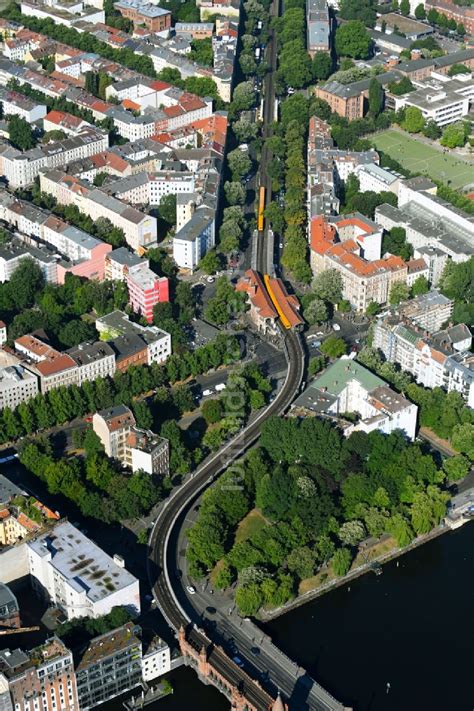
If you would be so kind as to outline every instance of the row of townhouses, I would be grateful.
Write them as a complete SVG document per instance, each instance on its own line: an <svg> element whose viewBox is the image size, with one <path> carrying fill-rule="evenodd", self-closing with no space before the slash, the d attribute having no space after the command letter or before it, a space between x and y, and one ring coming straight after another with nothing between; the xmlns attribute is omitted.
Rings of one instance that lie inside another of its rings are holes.
<svg viewBox="0 0 474 711"><path fill-rule="evenodd" d="M7 407L12 408L34 397L40 392L44 394L55 388L63 386L81 385L85 382L112 376L118 370L124 372L132 365L164 363L171 353L171 338L169 334L153 326L146 327L131 321L125 313L116 311L97 320L96 327L102 339L94 342L86 342L62 352L54 348L45 340L32 335L22 336L14 340L14 350L4 348L0 350L0 409Z"/></svg>

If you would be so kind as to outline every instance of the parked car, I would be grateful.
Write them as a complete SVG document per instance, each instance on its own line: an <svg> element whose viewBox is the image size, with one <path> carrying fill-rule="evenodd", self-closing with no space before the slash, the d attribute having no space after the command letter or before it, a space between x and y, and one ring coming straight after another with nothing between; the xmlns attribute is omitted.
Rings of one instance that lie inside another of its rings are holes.
<svg viewBox="0 0 474 711"><path fill-rule="evenodd" d="M186 588L189 594L194 595L196 592L196 590L194 586L190 585Z"/></svg>
<svg viewBox="0 0 474 711"><path fill-rule="evenodd" d="M334 323L332 327L334 331L336 331L337 332L341 330L341 327L338 325L340 324Z"/></svg>

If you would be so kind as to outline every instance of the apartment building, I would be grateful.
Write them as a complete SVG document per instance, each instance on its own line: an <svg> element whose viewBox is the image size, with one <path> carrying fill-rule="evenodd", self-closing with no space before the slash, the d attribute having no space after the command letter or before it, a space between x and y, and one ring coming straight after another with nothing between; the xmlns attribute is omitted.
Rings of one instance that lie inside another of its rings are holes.
<svg viewBox="0 0 474 711"><path fill-rule="evenodd" d="M32 124L44 118L47 112L47 108L45 104L40 104L33 100L17 92L8 89L4 87L0 87L0 103L1 101L4 116L9 116L16 115L28 122Z"/></svg>
<svg viewBox="0 0 474 711"><path fill-rule="evenodd" d="M363 117L368 109L368 95L370 79L364 79L350 84L341 84L340 82L333 80L321 86L317 86L315 92L316 96L326 101L330 106L332 111L336 113L350 121ZM401 75L396 71L388 71L375 77L382 87L386 86L390 83L399 79Z"/></svg>
<svg viewBox="0 0 474 711"><path fill-rule="evenodd" d="M81 711L86 711L114 698L142 684L142 643L138 635L140 628L135 627L133 623L128 624L91 640L87 647L77 655L76 672L77 693Z"/></svg>
<svg viewBox="0 0 474 711"><path fill-rule="evenodd" d="M197 0L197 5L200 11L200 16L201 22L211 18L217 14L220 16L235 18L239 19L240 9L240 4L238 0Z"/></svg>
<svg viewBox="0 0 474 711"><path fill-rule="evenodd" d="M343 356L309 384L305 391L293 402L291 412L296 416L302 413L336 418L346 437L356 431L369 432L378 431L388 434L394 431L401 430L409 440L413 441L416 435L417 415L418 408L406 398L396 392L383 380L361 365L350 357ZM358 414L358 420L353 425L342 417L347 413Z"/></svg>
<svg viewBox="0 0 474 711"><path fill-rule="evenodd" d="M147 215L107 194L98 188L92 188L86 183L59 170L47 172L40 175L40 185L42 190L56 198L60 204L68 205L73 204L77 206L80 211L89 216L94 220L104 217L110 220L113 225L123 230L127 242L133 250L138 251L140 247L150 246L156 242L157 236L157 223L156 218Z"/></svg>
<svg viewBox="0 0 474 711"><path fill-rule="evenodd" d="M102 340L108 341L116 354L116 366L118 370L124 371L132 365L159 363L165 362L171 353L171 335L154 326L145 327L131 321L127 314L117 310L97 319L96 326Z"/></svg>
<svg viewBox="0 0 474 711"><path fill-rule="evenodd" d="M125 281L128 273L132 268L138 266L149 267L149 262L146 258L140 257L123 246L108 253L105 258L104 275L106 280Z"/></svg>
<svg viewBox="0 0 474 711"><path fill-rule="evenodd" d="M101 441L108 456L117 459L125 465L131 468L133 472L142 470L152 475L167 475L169 471L169 442L150 431L146 431L136 427L136 422L132 412L127 406L120 405L94 414L92 422L94 431Z"/></svg>
<svg viewBox="0 0 474 711"><path fill-rule="evenodd" d="M465 6L457 4L448 0L426 0L425 5L426 12L428 13L430 9L434 9L445 16L449 20L454 19L457 24L462 24L464 27L467 34L474 34L474 9L468 5Z"/></svg>
<svg viewBox="0 0 474 711"><path fill-rule="evenodd" d="M166 92L168 96L164 97L163 102L156 107L152 104L146 104L141 115L136 116L123 108L111 106L107 111L107 117L112 119L116 128L120 135L132 141L148 138L162 132L171 131L187 126L198 120L210 117L212 113L212 99L208 98L203 99L173 87ZM145 100L142 95L141 101L135 103L134 99L124 100L124 105L136 111L140 111ZM162 91L156 92L152 91L146 93L146 101L154 98ZM174 52L170 52L172 58L176 56ZM155 54L159 49L153 49ZM164 66L169 65L165 61Z"/></svg>
<svg viewBox="0 0 474 711"><path fill-rule="evenodd" d="M179 169L174 171L170 170L157 171L152 173L146 172L139 172L106 185L106 191L118 199L136 205L159 205L163 197L170 194L176 195L193 193L195 189L195 173Z"/></svg>
<svg viewBox="0 0 474 711"><path fill-rule="evenodd" d="M307 47L311 58L319 51L330 52L330 41L331 27L329 9L326 0L306 0Z"/></svg>
<svg viewBox="0 0 474 711"><path fill-rule="evenodd" d="M135 419L131 410L123 404L115 407L95 413L92 420L93 429L103 444L105 452L109 457L117 459L121 461L125 460L125 453L127 445L127 439L132 427L136 425Z"/></svg>
<svg viewBox="0 0 474 711"><path fill-rule="evenodd" d="M80 707L78 700L72 653L58 637L52 637L43 644L26 653L19 649L11 650L7 648L0 651L0 687L2 691L2 704L4 701L6 710L25 711L52 711L79 711Z"/></svg>
<svg viewBox="0 0 474 711"><path fill-rule="evenodd" d="M92 3L83 3L82 0L74 0L68 3L63 2L59 3L43 3L36 0L33 2L22 1L20 5L21 13L26 16L36 17L42 19L51 19L56 24L62 25L73 28L76 22L80 21L84 21L92 23L105 23L105 14L103 10L91 6Z"/></svg>
<svg viewBox="0 0 474 711"><path fill-rule="evenodd" d="M455 391L459 392L470 407L474 407L474 357L469 350L472 340L471 331L462 323L432 334L396 313L391 312L377 321L374 331L373 346L381 350L388 361L398 363L402 369L412 374L417 382L429 388L442 387L448 392Z"/></svg>
<svg viewBox="0 0 474 711"><path fill-rule="evenodd" d="M371 301L381 304L387 303L392 285L400 280L406 283L408 271L406 263L399 257L391 255L380 259L382 232L379 226L361 215L355 214L325 219L323 215L313 219L310 226L310 261L314 276L327 269L335 269L341 274L343 282L343 297L349 301L353 309L360 312L365 311Z"/></svg>
<svg viewBox="0 0 474 711"><path fill-rule="evenodd" d="M14 340L15 350L22 355L21 365L14 366L17 377L12 379L19 384L21 375L26 379L26 372L32 374L39 383L41 393L45 393L54 388L62 386L81 385L87 381L92 381L100 377L112 376L115 371L115 354L113 350L106 342L85 342L62 353L53 348L47 343L32 335L26 335ZM20 390L19 386L8 393L8 398L27 397L26 382L24 390ZM31 396L28 391L27 400ZM33 385L30 391L34 391Z"/></svg>
<svg viewBox="0 0 474 711"><path fill-rule="evenodd" d="M34 535L47 528L48 524L53 524L59 520L59 514L50 510L40 502L30 497L24 496L20 494L13 498L7 503L0 504L0 545L7 546L12 546Z"/></svg>
<svg viewBox="0 0 474 711"><path fill-rule="evenodd" d="M356 89L352 89L352 85L343 85L336 81L332 81L324 85L315 87L315 95L329 104L331 111L336 113L350 121L363 117L364 113L364 99L363 94Z"/></svg>
<svg viewBox="0 0 474 711"><path fill-rule="evenodd" d="M71 225L43 210L4 191L0 191L0 217L20 233L7 244L0 248L0 280L8 280L21 259L29 257L39 265L47 282L64 284L65 274L70 273L91 279L104 279L104 256L113 249L110 245Z"/></svg>
<svg viewBox="0 0 474 711"><path fill-rule="evenodd" d="M214 24L210 22L209 23L197 22L177 22L174 27L175 34L178 36L183 36L192 40L199 40L213 37Z"/></svg>
<svg viewBox="0 0 474 711"><path fill-rule="evenodd" d="M54 248L72 262L88 262L89 271L96 269L96 274L98 278L103 278L103 264L105 256L112 249L110 245L94 237L80 229L69 224L53 215L49 215L43 224L40 234L41 239Z"/></svg>
<svg viewBox="0 0 474 711"><path fill-rule="evenodd" d="M108 343L101 341L95 342L84 342L68 350L67 353L77 365L77 383L79 386L86 382L91 382L99 378L112 377L116 370L115 359L115 353Z"/></svg>
<svg viewBox="0 0 474 711"><path fill-rule="evenodd" d="M164 32L170 29L172 16L170 11L160 7L152 3L142 3L137 0L120 0L114 3L114 7L124 17L132 21L136 25L143 25L152 32L157 33Z"/></svg>
<svg viewBox="0 0 474 711"><path fill-rule="evenodd" d="M42 169L52 169L58 166L65 165L71 161L83 158L104 150L108 147L108 134L95 128L93 129L85 129L75 135L62 140L41 145L24 152L18 150L7 144L0 145L0 169L11 187L16 188L25 187L32 184Z"/></svg>
<svg viewBox="0 0 474 711"><path fill-rule="evenodd" d="M26 543L30 576L33 587L37 593L62 610L69 620L78 617L97 617L107 614L113 607L122 605L134 613L140 613L139 581L125 569L121 558L113 559L69 522L59 522L52 531Z"/></svg>
<svg viewBox="0 0 474 711"><path fill-rule="evenodd" d="M129 294L129 302L134 312L144 316L148 323L153 323L153 308L158 303L169 302L169 281L167 277L158 277L149 267L140 264L129 269L126 278Z"/></svg>
<svg viewBox="0 0 474 711"><path fill-rule="evenodd" d="M15 350L25 358L22 362L23 367L37 377L40 385L40 391L43 395L50 390L62 386L66 387L78 383L78 368L76 362L66 353L62 353L53 348L48 344L31 335L25 335L15 340L14 344Z"/></svg>
<svg viewBox="0 0 474 711"><path fill-rule="evenodd" d="M426 294L420 295L405 302L403 302L397 307L397 311L400 315L421 328L431 333L441 330L442 326L450 320L454 306L454 302L437 290L432 290Z"/></svg>
<svg viewBox="0 0 474 711"><path fill-rule="evenodd" d="M6 350L0 350L0 411L7 407L13 410L20 404L29 400L37 395L39 391L38 379L36 375L25 368L22 360Z"/></svg>
<svg viewBox="0 0 474 711"><path fill-rule="evenodd" d="M195 210L192 216L176 234L173 238L173 257L179 267L186 270L194 271L202 258L215 244L215 213L213 209L203 206Z"/></svg>
<svg viewBox="0 0 474 711"><path fill-rule="evenodd" d="M90 640L81 646L76 646L73 654L56 638L49 639L45 644L26 652L20 649L11 650L7 649L0 652L0 699L3 711L87 711L113 699L139 686L147 685L158 677L170 671L171 665L169 646L158 637L149 639L139 626L129 622L122 626ZM7 587L0 584L0 610L3 597L15 609L16 600Z"/></svg>
<svg viewBox="0 0 474 711"><path fill-rule="evenodd" d="M364 151L345 151L335 148L329 124L316 117L310 117L307 153L308 189L308 219L321 215L331 216L337 214L339 210L339 195L341 184L345 182L351 173L355 173L360 167L367 165L378 165L379 159L378 153L374 150Z"/></svg>
<svg viewBox="0 0 474 711"><path fill-rule="evenodd" d="M156 678L170 671L171 667L170 647L160 638L153 638L143 652L142 659L142 673L143 679L146 683L152 681Z"/></svg>
<svg viewBox="0 0 474 711"><path fill-rule="evenodd" d="M143 471L151 475L166 476L169 474L169 441L150 431L133 427L127 439L124 463L132 469L132 472Z"/></svg>
<svg viewBox="0 0 474 711"><path fill-rule="evenodd" d="M47 283L56 284L58 280L57 273L57 258L51 250L32 245L26 245L22 240L12 235L10 239L7 243L0 245L0 282L3 283L10 280L13 273L18 267L24 259L29 259L37 264L40 268Z"/></svg>
<svg viewBox="0 0 474 711"><path fill-rule="evenodd" d="M360 188L360 192L372 191L378 193L384 191L392 192L398 196L399 184L402 177L401 175L378 165L369 163L356 166L355 173L359 180Z"/></svg>
<svg viewBox="0 0 474 711"><path fill-rule="evenodd" d="M56 110L51 110L43 117L43 128L45 132L56 130L60 130L70 136L75 136L83 130L87 128L92 128L93 125L84 120L69 113Z"/></svg>

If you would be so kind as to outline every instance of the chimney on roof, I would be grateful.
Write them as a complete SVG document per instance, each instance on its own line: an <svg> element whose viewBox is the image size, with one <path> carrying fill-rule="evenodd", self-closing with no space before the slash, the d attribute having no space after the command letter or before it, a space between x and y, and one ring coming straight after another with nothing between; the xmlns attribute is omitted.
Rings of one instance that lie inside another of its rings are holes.
<svg viewBox="0 0 474 711"><path fill-rule="evenodd" d="M114 554L113 559L115 564L121 568L123 569L125 566L124 558L122 556L118 554Z"/></svg>

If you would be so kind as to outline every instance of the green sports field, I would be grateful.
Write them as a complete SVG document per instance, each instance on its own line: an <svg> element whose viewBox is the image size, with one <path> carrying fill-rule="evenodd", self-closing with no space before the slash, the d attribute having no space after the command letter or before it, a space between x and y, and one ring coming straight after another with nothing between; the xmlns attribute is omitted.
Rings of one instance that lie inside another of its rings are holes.
<svg viewBox="0 0 474 711"><path fill-rule="evenodd" d="M454 189L462 189L465 185L474 182L474 162L469 162L469 157L465 160L459 158L450 153L444 153L405 134L392 130L387 130L376 135L372 139L375 148L381 150L399 163L410 172L423 174L447 184Z"/></svg>

